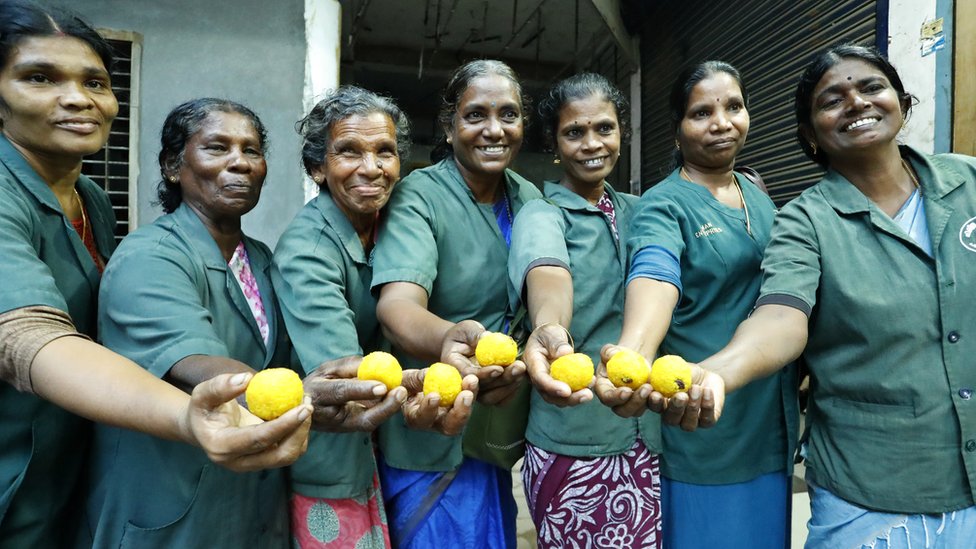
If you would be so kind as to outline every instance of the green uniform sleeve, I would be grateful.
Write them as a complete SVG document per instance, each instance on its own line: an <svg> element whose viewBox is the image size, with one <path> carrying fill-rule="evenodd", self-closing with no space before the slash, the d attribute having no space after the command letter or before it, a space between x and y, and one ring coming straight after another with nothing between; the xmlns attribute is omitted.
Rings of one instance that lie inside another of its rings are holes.
<svg viewBox="0 0 976 549"><path fill-rule="evenodd" d="M821 257L819 241L808 213L804 206L805 196L795 200L783 208L776 217L772 229L770 242L767 246L762 263L763 280L757 305L772 304L786 305L799 309L809 316L815 304L821 276Z"/></svg>
<svg viewBox="0 0 976 549"><path fill-rule="evenodd" d="M410 282L422 286L430 296L437 273L438 257L434 213L422 195L424 184L434 184L418 174L418 179L404 180L393 194L386 210L386 215L381 225L373 257L373 268L372 289L390 282ZM462 231L465 220L457 219L455 224Z"/></svg>
<svg viewBox="0 0 976 549"><path fill-rule="evenodd" d="M33 305L48 306L67 312L68 307L49 267L39 256L33 240L32 221L29 212L32 207L20 196L7 190L6 186L0 186L0 259L0 278L3 282L0 292L0 313Z"/></svg>
<svg viewBox="0 0 976 549"><path fill-rule="evenodd" d="M558 266L570 271L570 263L565 234L566 229L565 220L558 207L538 198L529 202L521 209L514 220L508 266L510 281L519 297L524 296L526 276L531 269L540 266Z"/></svg>
<svg viewBox="0 0 976 549"><path fill-rule="evenodd" d="M204 298L221 299L217 296L207 296L205 275L202 268L194 269L190 258L178 252L142 240L125 243L109 263L102 280L99 304L99 322L100 334L106 346L136 362L158 377L163 377L175 363L190 355L230 356L228 349L214 329L212 312L204 305Z"/></svg>
<svg viewBox="0 0 976 549"><path fill-rule="evenodd" d="M352 355L361 355L354 314L345 296L346 278L336 244L321 231L314 235L306 233L289 231L283 236L276 249L271 276L285 322L305 374L310 373L322 362Z"/></svg>
<svg viewBox="0 0 976 549"><path fill-rule="evenodd" d="M638 202L631 222L627 245L628 263L632 262L635 255L642 249L649 246L659 246L669 251L680 261L685 250L685 237L682 233L681 227L684 214L679 205L652 189L644 194Z"/></svg>

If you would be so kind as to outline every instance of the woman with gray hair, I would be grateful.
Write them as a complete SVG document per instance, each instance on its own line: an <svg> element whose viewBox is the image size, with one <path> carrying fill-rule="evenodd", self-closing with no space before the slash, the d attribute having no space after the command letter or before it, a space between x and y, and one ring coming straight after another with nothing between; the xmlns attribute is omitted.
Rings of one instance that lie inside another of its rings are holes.
<svg viewBox="0 0 976 549"><path fill-rule="evenodd" d="M272 279L302 370L310 373L320 362L387 349L376 316L376 298L369 292L373 266L369 260L376 238L377 220L399 179L400 157L409 147L409 128L406 115L389 99L354 86L342 86L323 99L296 126L303 138L302 161L306 172L320 188L320 194L306 205L282 235L274 255ZM345 433L313 433L306 459L299 461L292 470L291 520L293 537L300 547L386 547L391 543L382 506L370 432L403 406L410 418L421 405L422 374L417 370L405 372L404 385L386 393L382 382L356 380L358 360L353 360L345 371L337 371L331 385L341 385L349 400L342 413L361 419ZM468 413L460 407L450 413L441 412L441 423L463 426ZM305 384L315 402L319 382ZM325 514L335 520L316 520ZM414 396L408 401L408 388Z"/></svg>

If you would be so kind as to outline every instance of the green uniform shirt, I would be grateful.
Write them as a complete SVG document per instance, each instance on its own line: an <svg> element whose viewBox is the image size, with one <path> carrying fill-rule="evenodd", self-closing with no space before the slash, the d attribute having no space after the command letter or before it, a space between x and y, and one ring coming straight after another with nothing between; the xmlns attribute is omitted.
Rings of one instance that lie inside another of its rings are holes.
<svg viewBox="0 0 976 549"><path fill-rule="evenodd" d="M934 258L930 258L894 221L837 172L828 172L823 180L786 206L779 214L763 265L765 276L759 302L792 305L810 314L809 339L804 354L811 371L811 400L807 416L808 433L807 470L814 482L843 498L867 508L900 513L937 513L973 506L976 489L976 325L976 159L955 155L926 156L906 147L901 151L919 176Z"/></svg>
<svg viewBox="0 0 976 549"><path fill-rule="evenodd" d="M269 327L269 341L266 345L235 277L209 232L185 202L177 210L134 232L125 239L105 271L99 307L99 328L105 345L162 378L175 363L192 354L230 357L257 369L288 364L290 350L270 281L271 252L260 242L243 237L252 271L259 288ZM89 528L94 536L94 547L119 547L122 541L134 547L284 547L289 541L286 490L283 469L239 474L212 464L202 449L136 432L98 425L91 464L92 488L88 503Z"/></svg>
<svg viewBox="0 0 976 549"><path fill-rule="evenodd" d="M604 186L613 204L620 241L615 238L608 217L584 198L555 182L546 182L543 189L546 200L533 200L525 205L516 218L512 236L512 247L509 259L510 298L515 304L524 296L526 275L533 268L545 265L563 267L571 273L573 288L573 317L569 329L578 352L587 354L598 365L602 345L618 341L623 320L624 284L628 262L625 247L627 232L637 198L627 194L619 194L608 185ZM641 418L623 419L595 399L574 407L559 407L548 403L533 388L526 437L529 442L543 450L573 457L595 457L621 454L632 447L638 435L653 453L659 453L661 444L660 418L659 414L644 414Z"/></svg>
<svg viewBox="0 0 976 549"><path fill-rule="evenodd" d="M0 313L30 306L49 306L67 312L80 332L95 338L95 310L100 276L96 265L47 184L30 166L24 157L0 133L0 300ZM69 515L78 516L66 507L77 483L90 438L90 423L34 395L17 392L9 383L0 384L0 547L41 547L58 545L58 535L70 528L65 523ZM75 184L84 204L97 249L106 261L115 247L113 235L115 220L108 197L97 185L82 175Z"/></svg>
<svg viewBox="0 0 976 549"><path fill-rule="evenodd" d="M370 291L371 266L358 235L346 216L340 211L327 190L323 189L295 218L280 239L275 251L272 278L288 331L304 372L309 374L325 361L380 350L382 338L375 311L376 299ZM291 483L296 491L306 496L331 499L363 496L371 490L373 477L376 471L370 433L326 433L312 431L307 452L292 466Z"/></svg>
<svg viewBox="0 0 976 549"><path fill-rule="evenodd" d="M415 171L402 180L391 198L384 221L381 225L374 254L373 288L392 282L411 282L424 288L429 296L428 310L444 319L455 323L469 318L480 322L488 331L502 330L507 313L507 276L508 247L498 227L492 205L478 203L460 175L451 156L435 165ZM407 429L401 413L381 425L379 440L385 461L395 468L425 471L446 471L457 467L462 461L461 437L448 437L435 433ZM505 187L514 215L526 201L542 196L533 185L510 170L505 171ZM399 356L404 368L422 368L430 365L408 356Z"/></svg>
<svg viewBox="0 0 976 549"><path fill-rule="evenodd" d="M730 340L738 325L752 310L759 292L761 259L768 240L775 210L770 199L741 175L737 175L748 209L752 235L747 234L744 210L727 206L716 200L706 188L683 179L677 170L641 196L632 224L628 247L631 258L642 248L653 245L664 247L680 260L682 291L659 355L676 354L692 362L699 362L723 348ZM767 378L753 382L727 397L721 421L714 427L689 433L672 426L663 426L664 450L661 470L669 479L698 484L723 484L745 482L767 473L790 470L798 425L795 370L792 366Z"/></svg>

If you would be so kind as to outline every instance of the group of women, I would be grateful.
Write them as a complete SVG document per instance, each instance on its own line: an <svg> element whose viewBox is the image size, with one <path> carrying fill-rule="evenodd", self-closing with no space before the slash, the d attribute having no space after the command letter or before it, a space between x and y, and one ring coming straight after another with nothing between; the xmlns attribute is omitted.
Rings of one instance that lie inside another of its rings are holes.
<svg viewBox="0 0 976 549"><path fill-rule="evenodd" d="M480 60L460 66L446 86L438 119L445 135L432 164L400 180L400 163L410 147L408 119L392 100L348 85L329 93L296 125L304 141L299 160L321 191L294 219L273 251L241 231L241 217L256 206L266 177L268 139L260 117L241 104L213 97L188 101L168 114L161 133L159 203L165 214L114 246L109 200L80 170L82 157L103 147L118 106L110 86L111 49L79 19L14 0L0 1L0 224L5 288L0 294L0 425L0 546L156 547L514 547L516 510L509 469L462 434L470 420L502 421L530 386L522 481L540 547L786 547L789 543L792 462L798 438L795 360L802 352L811 372L811 401L800 452L806 459L812 510L808 547L966 546L976 533L973 477L976 430L967 407L976 385L971 334L976 253L976 161L964 156L924 154L896 142L912 102L893 67L873 49L844 45L821 52L800 79L796 100L798 139L807 155L828 170L823 180L781 210L734 164L749 132L748 90L736 68L717 60L696 64L680 75L670 97L676 168L639 199L616 191L607 181L630 134L627 100L602 76L580 73L555 84L538 105L539 120L562 176L537 187L511 170L523 139L528 106L515 73L500 61ZM623 347L647 357L676 353L697 364L689 391L667 399L646 384L635 390L611 385L604 364ZM303 376L307 401L274 421L261 422L236 401L255 370L289 365ZM518 332L527 333L523 358L509 365L478 366L473 351L485 331ZM379 349L394 352L405 367L402 388L355 379L361 356ZM552 360L575 351L600 364L593 385L575 392L549 374ZM422 389L427 364L445 361L463 374L463 389L451 404Z"/></svg>

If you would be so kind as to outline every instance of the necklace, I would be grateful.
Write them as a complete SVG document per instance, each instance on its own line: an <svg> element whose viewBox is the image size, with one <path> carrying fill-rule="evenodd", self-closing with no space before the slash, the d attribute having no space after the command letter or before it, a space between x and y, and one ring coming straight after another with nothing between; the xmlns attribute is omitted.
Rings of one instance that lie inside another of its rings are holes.
<svg viewBox="0 0 976 549"><path fill-rule="evenodd" d="M914 185L915 189L919 189L920 185L919 181L913 170L906 160L902 157L901 162L903 167L909 176Z"/></svg>
<svg viewBox="0 0 976 549"><path fill-rule="evenodd" d="M76 187L73 190L75 198L78 204L79 209L81 213L82 219L82 226L81 237L83 241L84 241L88 226L88 222L87 217L84 206Z"/></svg>
<svg viewBox="0 0 976 549"><path fill-rule="evenodd" d="M745 200L743 191L733 171L731 174L731 182L735 187L739 196L744 214L747 234L751 236L752 235L751 228L751 223L747 204ZM688 174L684 167L680 168L679 175L689 181L695 183L695 182Z"/></svg>

